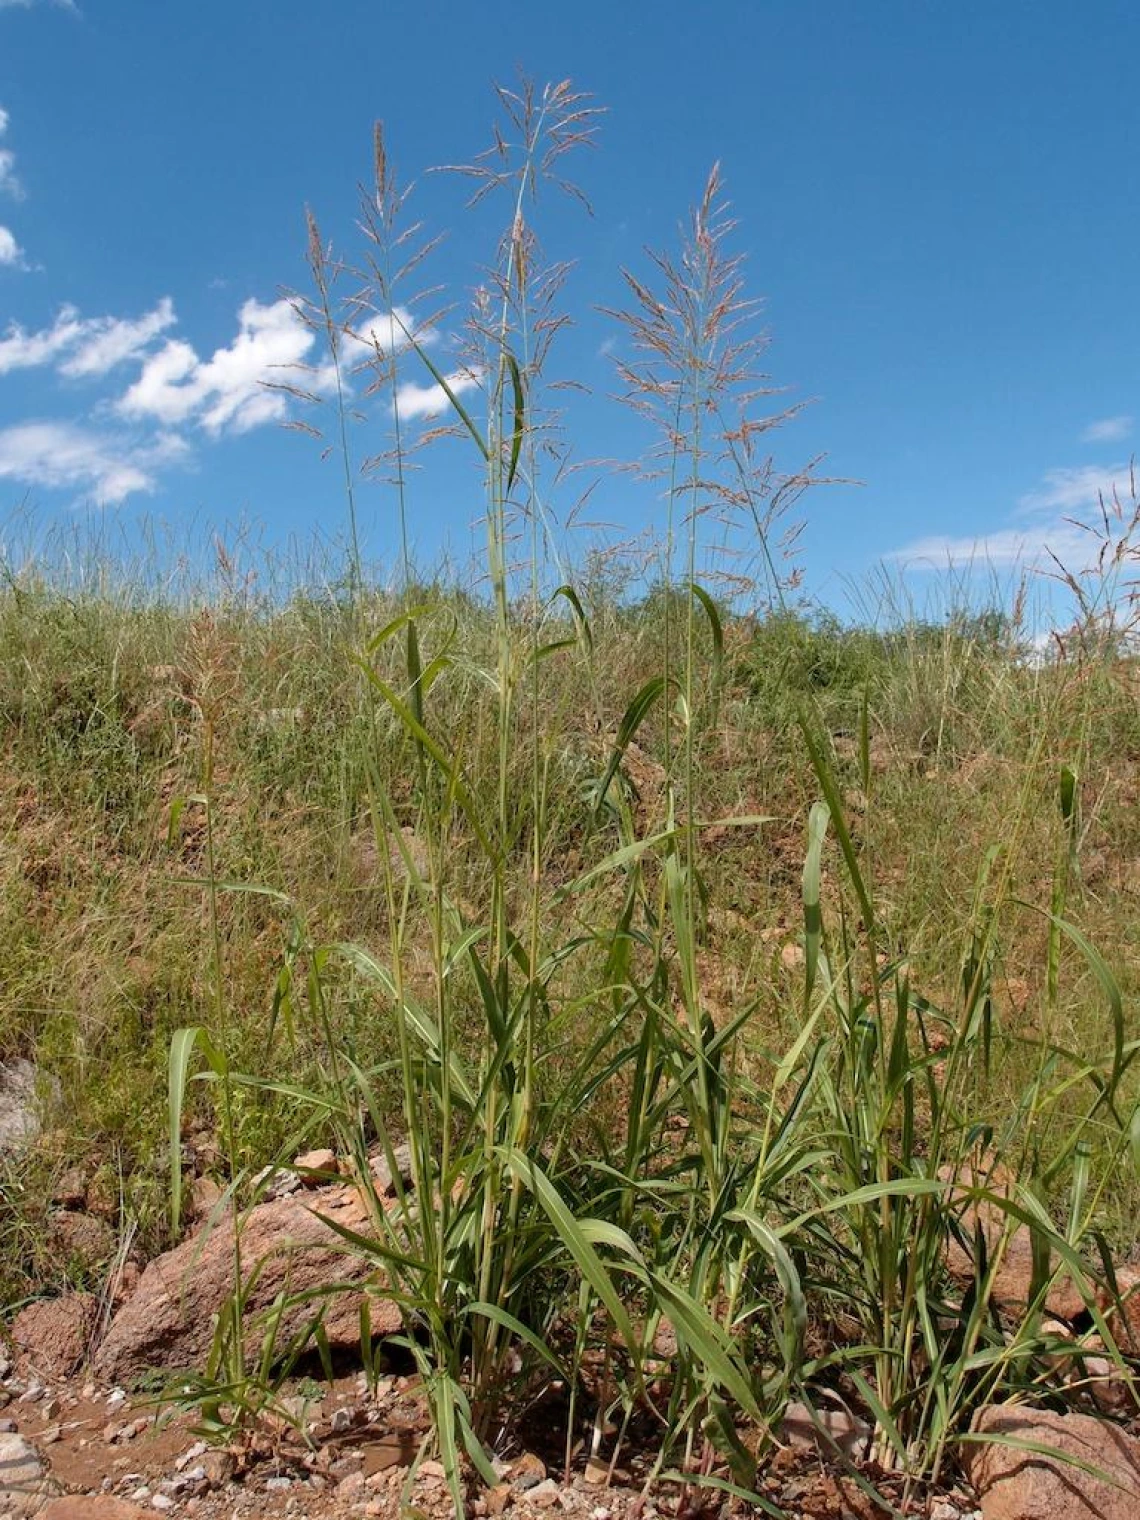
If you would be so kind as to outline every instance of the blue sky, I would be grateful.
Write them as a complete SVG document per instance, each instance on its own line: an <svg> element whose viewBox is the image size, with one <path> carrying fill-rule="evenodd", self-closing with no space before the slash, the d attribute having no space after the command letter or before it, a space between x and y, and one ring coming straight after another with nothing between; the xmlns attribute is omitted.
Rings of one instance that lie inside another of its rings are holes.
<svg viewBox="0 0 1140 1520"><path fill-rule="evenodd" d="M572 446L578 459L631 457L647 442L633 418L609 402L616 331L598 309L622 302L621 268L648 275L647 247L675 249L678 227L718 158L739 226L735 238L772 339L764 364L792 398L815 398L775 445L782 468L826 452L825 473L856 482L810 493L803 553L809 588L835 602L883 562L929 581L929 566L976 554L999 570L1049 544L1071 559L1084 551L1065 518L1085 513L1114 481L1125 487L1140 416L1136 331L1140 299L1140 120L1131 105L1140 16L1134 1L752 0L718 4L459 4L201 0L192 10L136 0L0 0L0 520L27 504L42 523L102 509L126 523L154 517L195 535L245 517L271 542L344 534L342 477L313 440L280 425L301 411L262 384L293 362L322 363L280 292L306 286L304 206L311 206L338 253L356 254L356 185L369 175L372 122L383 118L392 157L428 230L448 235L424 273L455 305L433 340L444 361L495 240L496 206L464 211L467 184L425 169L468 160L491 140L495 81L571 79L606 108L596 147L573 167L595 213L549 197L536 214L546 254L573 263L562 300L575 325L558 339L550 370L596 392L572 401ZM452 445L410 484L414 546L421 563L465 559L477 540L478 470ZM656 523L660 506L622 477L602 476L589 510L616 538ZM388 562L398 549L392 493L374 484L359 496L367 551ZM387 417L373 405L351 441L358 459L383 447ZM585 475L552 492L554 509L568 514Z"/></svg>

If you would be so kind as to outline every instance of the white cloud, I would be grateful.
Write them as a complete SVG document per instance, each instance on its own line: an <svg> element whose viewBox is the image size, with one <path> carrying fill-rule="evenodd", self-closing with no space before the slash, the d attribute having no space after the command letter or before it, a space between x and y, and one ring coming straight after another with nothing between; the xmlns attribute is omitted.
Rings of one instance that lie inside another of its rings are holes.
<svg viewBox="0 0 1140 1520"><path fill-rule="evenodd" d="M158 336L177 321L172 300L164 296L154 309L136 320L105 317L89 320L81 325L83 330L78 339L78 347L59 367L61 373L74 378L104 375L113 368L142 354Z"/></svg>
<svg viewBox="0 0 1140 1520"><path fill-rule="evenodd" d="M1074 512L1095 506L1101 496L1111 497L1114 486L1129 482L1129 468L1125 463L1107 466L1085 466L1055 469L1046 473L1039 485L1020 499L1019 508L1023 513Z"/></svg>
<svg viewBox="0 0 1140 1520"><path fill-rule="evenodd" d="M1086 443L1109 442L1118 442L1129 436L1133 427L1133 418L1129 415L1120 415L1095 421L1088 426L1081 435L1081 441Z"/></svg>
<svg viewBox="0 0 1140 1520"><path fill-rule="evenodd" d="M892 561L910 566L937 569L962 568L1007 568L1018 565L1028 567L1049 557L1050 551L1065 563L1084 554L1088 546L1088 537L1073 526L1062 522L1025 529L1007 528L976 536L931 535L893 552L887 557Z"/></svg>
<svg viewBox="0 0 1140 1520"><path fill-rule="evenodd" d="M0 375L18 369L35 367L59 361L59 371L73 379L103 375L116 365L139 356L159 334L176 321L173 303L165 296L154 310L135 320L108 317L82 318L75 307L62 306L51 328L29 333L19 324L11 324L0 341Z"/></svg>
<svg viewBox="0 0 1140 1520"><path fill-rule="evenodd" d="M238 335L228 347L217 349L209 360L201 360L195 350L184 341L169 341L146 361L139 378L116 403L121 415L172 424L193 420L215 435L226 429L239 433L286 416L287 396L265 386L297 379L294 370L303 363L317 339L285 299L266 306L251 298L240 307ZM304 377L308 389L324 389L329 382L326 369Z"/></svg>
<svg viewBox="0 0 1140 1520"><path fill-rule="evenodd" d="M408 420L435 416L450 407L450 402L444 390L435 382L424 385L409 382L398 387L396 398L401 420ZM448 385L453 393L458 396L478 386L479 377L467 370L456 370L445 377Z"/></svg>
<svg viewBox="0 0 1140 1520"><path fill-rule="evenodd" d="M15 171L15 153L10 149L0 147L0 193L5 193L15 198L22 198L23 189ZM0 138L6 134L10 121L9 113L0 106Z"/></svg>
<svg viewBox="0 0 1140 1520"><path fill-rule="evenodd" d="M7 267L21 267L23 260L22 251L13 234L7 227L0 225L0 268ZM4 345L0 340L0 349Z"/></svg>
<svg viewBox="0 0 1140 1520"><path fill-rule="evenodd" d="M406 352L410 349L409 333L421 347L427 347L438 340L438 334L431 328L418 330L416 316L407 308L397 304L390 312L380 312L363 315L343 330L344 351L350 364L362 363L375 358L377 347L383 355Z"/></svg>
<svg viewBox="0 0 1140 1520"><path fill-rule="evenodd" d="M887 559L910 566L936 569L1033 567L1055 558L1074 572L1087 567L1095 556L1099 539L1081 528L1079 523L1094 520L1100 499L1111 501L1115 488L1123 497L1129 489L1130 469L1126 464L1106 467L1087 466L1049 470L1038 486L1020 498L1015 515L1022 525L1001 527L975 536L929 535L890 553Z"/></svg>
<svg viewBox="0 0 1140 1520"><path fill-rule="evenodd" d="M67 421L31 421L0 430L0 479L13 479L32 486L93 492L100 501L116 502L133 493L152 491L157 483L156 470L186 458L189 449L183 439L168 433L143 441L101 432Z"/></svg>
<svg viewBox="0 0 1140 1520"><path fill-rule="evenodd" d="M9 149L0 149L0 193L6 193L18 198L22 195L22 188L15 172L15 153Z"/></svg>

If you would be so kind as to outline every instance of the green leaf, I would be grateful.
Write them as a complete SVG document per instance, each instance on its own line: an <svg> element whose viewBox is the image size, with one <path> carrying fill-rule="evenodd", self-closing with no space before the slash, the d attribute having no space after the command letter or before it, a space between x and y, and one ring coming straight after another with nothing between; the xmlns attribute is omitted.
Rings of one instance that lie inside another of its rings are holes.
<svg viewBox="0 0 1140 1520"><path fill-rule="evenodd" d="M525 428L525 400L522 376L515 356L508 351L505 356L510 376L513 394L514 416L506 490L509 495L515 479Z"/></svg>

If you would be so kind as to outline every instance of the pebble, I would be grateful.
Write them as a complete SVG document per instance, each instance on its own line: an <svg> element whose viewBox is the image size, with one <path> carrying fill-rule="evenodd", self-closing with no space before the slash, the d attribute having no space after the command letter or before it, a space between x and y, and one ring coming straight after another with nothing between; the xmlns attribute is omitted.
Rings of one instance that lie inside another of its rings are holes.
<svg viewBox="0 0 1140 1520"><path fill-rule="evenodd" d="M176 1470L180 1472L205 1454L208 1449L207 1443L203 1441L197 1441L177 1458L174 1464Z"/></svg>
<svg viewBox="0 0 1140 1520"><path fill-rule="evenodd" d="M535 1454L526 1452L513 1463L511 1470L511 1481L515 1491L526 1492L535 1489L547 1478L546 1466Z"/></svg>
<svg viewBox="0 0 1140 1520"><path fill-rule="evenodd" d="M528 1501L543 1508L552 1507L560 1501L561 1495L561 1488L553 1479L547 1478L528 1491Z"/></svg>
<svg viewBox="0 0 1140 1520"><path fill-rule="evenodd" d="M610 1475L610 1465L607 1460L592 1455L587 1461L584 1472L585 1483L594 1486L601 1486L608 1483Z"/></svg>

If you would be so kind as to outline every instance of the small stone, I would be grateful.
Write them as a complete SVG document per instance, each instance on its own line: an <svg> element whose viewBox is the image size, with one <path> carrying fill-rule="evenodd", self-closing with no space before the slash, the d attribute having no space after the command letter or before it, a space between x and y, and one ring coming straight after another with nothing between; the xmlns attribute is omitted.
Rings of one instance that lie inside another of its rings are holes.
<svg viewBox="0 0 1140 1520"><path fill-rule="evenodd" d="M356 1411L349 1405L335 1410L332 1415L330 1425L333 1434L344 1434L351 1430L355 1420Z"/></svg>
<svg viewBox="0 0 1140 1520"><path fill-rule="evenodd" d="M393 1197L397 1190L394 1175L383 1149L369 1158L369 1166L378 1192ZM412 1184L411 1149L406 1143L394 1147L393 1158L401 1181L406 1188Z"/></svg>
<svg viewBox="0 0 1140 1520"><path fill-rule="evenodd" d="M205 1452L200 1465L204 1468L206 1479L212 1487L222 1487L232 1479L237 1464L232 1453L226 1450L216 1449Z"/></svg>
<svg viewBox="0 0 1140 1520"><path fill-rule="evenodd" d="M151 1505L155 1510L162 1511L167 1511L172 1510L175 1506L176 1501L167 1495L161 1493L157 1493L151 1497Z"/></svg>
<svg viewBox="0 0 1140 1520"><path fill-rule="evenodd" d="M38 1434L37 1441L44 1446L56 1444L60 1441L62 1433L61 1426L57 1423L46 1427Z"/></svg>
<svg viewBox="0 0 1140 1520"><path fill-rule="evenodd" d="M328 1176L315 1174L337 1174L337 1169L335 1153L328 1148L311 1150L296 1157L292 1165L302 1174L300 1181L305 1188L317 1188L328 1180Z"/></svg>
<svg viewBox="0 0 1140 1520"><path fill-rule="evenodd" d="M779 1433L782 1440L798 1450L839 1451L844 1457L855 1458L863 1454L872 1434L870 1426L858 1417L842 1409L822 1408L810 1411L804 1403L794 1402L788 1405Z"/></svg>
<svg viewBox="0 0 1140 1520"><path fill-rule="evenodd" d="M527 1497L529 1502L543 1508L551 1508L560 1501L562 1489L553 1479L547 1478L528 1491Z"/></svg>
<svg viewBox="0 0 1140 1520"><path fill-rule="evenodd" d="M45 1419L52 1420L56 1419L60 1415L63 1406L60 1398L55 1395L51 1395L44 1404L42 1412Z"/></svg>
<svg viewBox="0 0 1140 1520"><path fill-rule="evenodd" d="M194 1178L191 1188L191 1208L195 1219L207 1219L223 1195L223 1190L213 1178L208 1176Z"/></svg>
<svg viewBox="0 0 1140 1520"><path fill-rule="evenodd" d="M293 1480L287 1476L275 1476L267 1479L265 1485L267 1491L274 1492L284 1492L289 1490L293 1485Z"/></svg>
<svg viewBox="0 0 1140 1520"><path fill-rule="evenodd" d="M536 1455L527 1451L514 1461L510 1469L511 1483L517 1492L526 1492L535 1488L547 1478L546 1464Z"/></svg>
<svg viewBox="0 0 1140 1520"><path fill-rule="evenodd" d="M610 1463L604 1459L596 1456L590 1456L587 1461L584 1472L584 1478L586 1483L592 1486L602 1486L608 1484L610 1473Z"/></svg>
<svg viewBox="0 0 1140 1520"><path fill-rule="evenodd" d="M485 1491L484 1498L487 1516L499 1517L511 1503L514 1496L514 1491L509 1483L501 1483Z"/></svg>
<svg viewBox="0 0 1140 1520"><path fill-rule="evenodd" d="M177 1458L174 1465L177 1471L182 1471L206 1453L208 1449L207 1444L203 1441L197 1441L181 1455Z"/></svg>

